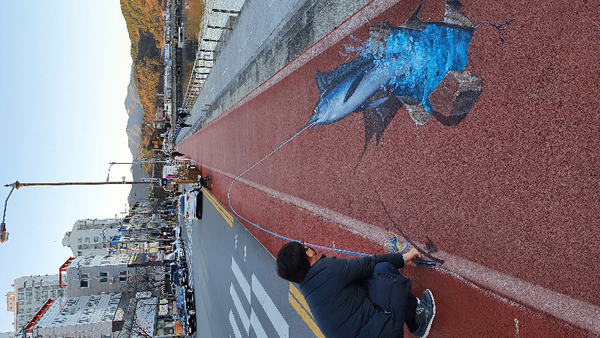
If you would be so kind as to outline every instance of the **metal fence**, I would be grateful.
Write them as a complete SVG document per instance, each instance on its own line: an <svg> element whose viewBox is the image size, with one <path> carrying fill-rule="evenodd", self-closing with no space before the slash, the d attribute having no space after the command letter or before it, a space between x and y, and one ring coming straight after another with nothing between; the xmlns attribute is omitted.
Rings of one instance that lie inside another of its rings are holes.
<svg viewBox="0 0 600 338"><path fill-rule="evenodd" d="M209 0L205 2L205 7L202 20L203 27L200 32L198 48L195 61L185 95L182 104L182 112L187 113L191 111L202 88L227 39L233 28L233 24L239 13L245 1L246 0Z"/></svg>
<svg viewBox="0 0 600 338"><path fill-rule="evenodd" d="M212 68L233 28L233 25L240 12L245 0L206 0L201 23L202 27L199 34L198 41L198 48L188 85L183 99L181 108L177 112L173 112L178 115L176 126L172 138L172 143L175 143L185 121L186 117L179 117L179 114L186 114L190 113L209 75ZM207 109L202 110L204 113ZM202 120L202 115L199 120Z"/></svg>

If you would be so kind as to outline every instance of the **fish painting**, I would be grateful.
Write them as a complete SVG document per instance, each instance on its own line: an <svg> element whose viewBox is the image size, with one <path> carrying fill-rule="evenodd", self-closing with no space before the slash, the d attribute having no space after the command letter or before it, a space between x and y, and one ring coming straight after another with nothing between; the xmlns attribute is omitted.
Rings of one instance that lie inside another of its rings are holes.
<svg viewBox="0 0 600 338"><path fill-rule="evenodd" d="M417 17L423 3L421 2L409 19L400 27L395 27L384 21L370 27L369 35L364 47L357 50L359 58L342 65L327 73L317 71L316 80L320 95L308 124L319 125L326 125L334 123L354 112L369 112L379 118L385 127L387 116L397 107L399 102L406 107L413 121L418 125L424 125L432 116L445 125L456 125L465 118L474 105L481 91L482 79L465 70L468 59L468 50L476 27L462 12L462 3L458 0L451 0L446 3L446 10L443 22L424 22ZM454 101L452 112L447 116L435 111L428 98L446 77L454 77L459 84L459 90Z"/></svg>

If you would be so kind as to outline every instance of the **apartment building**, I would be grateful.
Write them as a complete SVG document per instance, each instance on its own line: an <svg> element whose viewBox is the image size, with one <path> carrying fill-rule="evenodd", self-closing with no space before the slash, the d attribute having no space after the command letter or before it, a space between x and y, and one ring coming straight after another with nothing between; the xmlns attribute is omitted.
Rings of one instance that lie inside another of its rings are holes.
<svg viewBox="0 0 600 338"><path fill-rule="evenodd" d="M119 332L113 332L116 328L115 322L123 319L119 317L119 306L121 302L121 293L116 294L108 294L74 297L62 297L55 300L48 301L44 306L25 327L26 332L28 337L45 338L72 337L72 338L85 337L111 338L117 337Z"/></svg>
<svg viewBox="0 0 600 338"><path fill-rule="evenodd" d="M10 312L14 313L15 318L14 325L16 331L19 331L33 316L48 299L54 299L64 295L64 291L59 284L59 274L53 275L43 275L27 276L21 277L15 280L13 286L15 290L11 293L7 294L7 307ZM12 305L8 304L12 301Z"/></svg>
<svg viewBox="0 0 600 338"><path fill-rule="evenodd" d="M80 256L68 260L60 269L60 282L65 288L65 295L69 297L74 297L94 295L102 293L114 293L119 292L127 283L127 278L133 273L134 269L127 266L131 257L127 254L116 254L114 255Z"/></svg>
<svg viewBox="0 0 600 338"><path fill-rule="evenodd" d="M87 256L104 255L108 254L109 243L122 229L123 219L84 219L76 221L73 227L72 231L67 231L62 241L63 246L71 248L74 256Z"/></svg>

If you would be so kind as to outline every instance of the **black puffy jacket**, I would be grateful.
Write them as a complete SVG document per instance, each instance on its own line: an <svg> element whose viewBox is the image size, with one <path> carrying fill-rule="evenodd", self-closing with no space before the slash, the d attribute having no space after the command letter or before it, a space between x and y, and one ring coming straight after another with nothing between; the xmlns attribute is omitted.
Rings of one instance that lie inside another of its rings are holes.
<svg viewBox="0 0 600 338"><path fill-rule="evenodd" d="M387 254L370 256L362 258L347 259L323 257L311 267L303 282L299 284L300 290L304 297L319 328L327 338L376 337L403 337L404 309L408 292L410 292L411 281L401 276L372 275L375 265L380 262L389 262L399 269L404 266L403 256L399 254ZM377 304L388 304L384 308L377 306L368 298L367 293Z"/></svg>

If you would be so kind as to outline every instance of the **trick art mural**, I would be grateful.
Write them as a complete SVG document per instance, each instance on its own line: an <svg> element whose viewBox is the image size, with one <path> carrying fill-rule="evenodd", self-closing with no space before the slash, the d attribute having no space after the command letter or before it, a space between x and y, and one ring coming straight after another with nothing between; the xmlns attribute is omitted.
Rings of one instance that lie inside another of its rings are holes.
<svg viewBox="0 0 600 338"><path fill-rule="evenodd" d="M482 79L465 70L468 59L469 46L477 26L486 23L492 25L498 29L502 41L501 33L512 20L500 25L495 25L489 22L483 22L476 26L462 13L462 3L456 0L446 2L446 8L443 22L424 22L417 17L423 3L421 2L409 19L400 27L394 27L384 20L370 27L369 34L365 43L356 48L346 47L348 50L356 52L359 57L352 61L341 65L326 73L317 71L316 82L320 94L311 117L307 124L312 126L333 124L354 112L363 112L365 124L365 151L374 134L378 144L385 130L400 108L404 105L416 125L423 125L429 121L432 116L444 126L456 126L469 114L482 90ZM449 77L455 79L458 84L458 90L454 97L453 108L448 116L434 110L429 97L444 79Z"/></svg>

